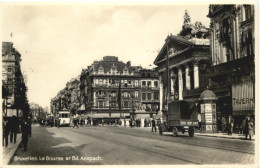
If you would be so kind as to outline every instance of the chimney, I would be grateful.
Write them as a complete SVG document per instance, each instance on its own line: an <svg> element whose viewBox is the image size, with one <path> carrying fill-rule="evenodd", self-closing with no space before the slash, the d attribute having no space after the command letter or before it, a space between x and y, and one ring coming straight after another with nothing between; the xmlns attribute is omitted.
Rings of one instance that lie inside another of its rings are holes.
<svg viewBox="0 0 260 168"><path fill-rule="evenodd" d="M131 66L131 61L128 61L127 64L129 66Z"/></svg>

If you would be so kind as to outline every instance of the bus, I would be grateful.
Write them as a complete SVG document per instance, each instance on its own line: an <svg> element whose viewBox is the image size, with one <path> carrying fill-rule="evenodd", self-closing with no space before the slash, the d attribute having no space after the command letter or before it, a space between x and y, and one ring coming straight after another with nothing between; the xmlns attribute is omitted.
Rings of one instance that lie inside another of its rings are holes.
<svg viewBox="0 0 260 168"><path fill-rule="evenodd" d="M59 114L60 126L70 126L70 112L68 111L59 111Z"/></svg>

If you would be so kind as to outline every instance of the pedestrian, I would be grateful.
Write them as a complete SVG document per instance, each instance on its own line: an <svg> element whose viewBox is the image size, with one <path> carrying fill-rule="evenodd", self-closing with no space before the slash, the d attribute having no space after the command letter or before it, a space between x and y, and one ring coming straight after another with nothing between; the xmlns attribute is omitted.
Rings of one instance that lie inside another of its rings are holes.
<svg viewBox="0 0 260 168"><path fill-rule="evenodd" d="M221 119L221 123L222 133L225 133L226 124L226 120L225 117L222 116Z"/></svg>
<svg viewBox="0 0 260 168"><path fill-rule="evenodd" d="M18 128L19 130L19 121L18 119L14 114L10 120L10 124L9 122L10 128L10 143L14 142L15 143L16 143Z"/></svg>
<svg viewBox="0 0 260 168"><path fill-rule="evenodd" d="M73 121L74 124L73 129L76 125L78 129L79 127L78 126L78 122L77 118L74 118Z"/></svg>
<svg viewBox="0 0 260 168"><path fill-rule="evenodd" d="M31 119L32 118L28 117L28 125L29 137L33 136L32 135L31 121Z"/></svg>
<svg viewBox="0 0 260 168"><path fill-rule="evenodd" d="M8 146L8 142L9 130L9 124L7 118L4 118L3 121L3 146L7 147Z"/></svg>
<svg viewBox="0 0 260 168"><path fill-rule="evenodd" d="M156 124L154 119L152 119L152 133L154 128L156 133Z"/></svg>
<svg viewBox="0 0 260 168"><path fill-rule="evenodd" d="M232 135L233 131L234 120L233 119L231 115L229 115L228 122L228 135Z"/></svg>
<svg viewBox="0 0 260 168"><path fill-rule="evenodd" d="M24 151L27 151L27 146L29 138L28 135L29 137L29 124L27 120L25 119L24 118L21 124L22 138L22 142L24 147Z"/></svg>
<svg viewBox="0 0 260 168"><path fill-rule="evenodd" d="M130 126L132 129L132 120L131 119L129 120Z"/></svg>
<svg viewBox="0 0 260 168"><path fill-rule="evenodd" d="M253 123L251 119L250 121L250 116L246 116L245 120L244 118L242 125L244 135L245 133L245 138L246 140L249 135L249 139L251 139L253 134Z"/></svg>
<svg viewBox="0 0 260 168"><path fill-rule="evenodd" d="M254 133L254 123L252 118L251 118L248 123L248 131L249 139L250 141Z"/></svg>
<svg viewBox="0 0 260 168"><path fill-rule="evenodd" d="M145 117L144 122L144 127L148 126L147 125L147 122Z"/></svg>
<svg viewBox="0 0 260 168"><path fill-rule="evenodd" d="M80 127L83 127L83 119L81 118L79 119Z"/></svg>
<svg viewBox="0 0 260 168"><path fill-rule="evenodd" d="M60 126L60 122L61 122L59 118L58 117L57 124L58 129Z"/></svg>

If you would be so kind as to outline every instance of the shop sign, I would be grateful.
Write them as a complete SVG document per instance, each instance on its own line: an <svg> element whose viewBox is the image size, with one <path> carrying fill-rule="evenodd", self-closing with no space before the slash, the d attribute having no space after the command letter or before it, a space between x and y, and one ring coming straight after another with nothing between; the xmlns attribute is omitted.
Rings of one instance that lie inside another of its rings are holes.
<svg viewBox="0 0 260 168"><path fill-rule="evenodd" d="M232 85L232 103L233 111L241 111L254 110L255 104L254 96L253 83L251 80L244 80L239 83L235 84Z"/></svg>

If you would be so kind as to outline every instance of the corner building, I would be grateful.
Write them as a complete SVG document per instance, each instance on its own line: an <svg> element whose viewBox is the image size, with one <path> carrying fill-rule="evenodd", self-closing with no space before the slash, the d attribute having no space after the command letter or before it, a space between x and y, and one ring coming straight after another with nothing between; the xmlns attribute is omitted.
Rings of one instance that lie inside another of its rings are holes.
<svg viewBox="0 0 260 168"><path fill-rule="evenodd" d="M122 123L125 120L140 118L138 119L148 118L154 114L156 114L159 109L159 94L158 73L154 70L143 69L141 66L131 66L131 62L124 63L118 60L118 57L112 56L106 56L100 61L94 61L92 65L82 71L80 78L80 93L82 102L81 109L86 116L92 120L93 124L105 123L118 123L121 119Z"/></svg>

